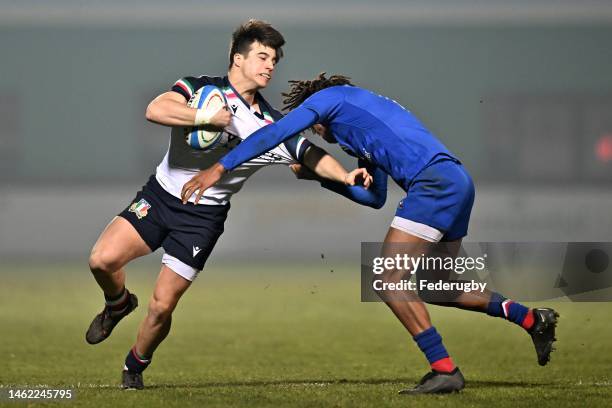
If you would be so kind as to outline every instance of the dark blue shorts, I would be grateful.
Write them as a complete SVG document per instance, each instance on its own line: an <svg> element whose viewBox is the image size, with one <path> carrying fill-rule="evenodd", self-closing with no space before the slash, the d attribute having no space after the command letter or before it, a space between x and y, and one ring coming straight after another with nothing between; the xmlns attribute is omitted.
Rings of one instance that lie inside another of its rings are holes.
<svg viewBox="0 0 612 408"><path fill-rule="evenodd" d="M220 236L224 230L224 224L230 207L229 203L225 205L196 205L192 203L182 204L181 200L170 194L161 187L153 175L138 193L130 205L119 215L131 223L153 252L162 246L167 254L198 270L202 270L206 261Z"/></svg>
<svg viewBox="0 0 612 408"><path fill-rule="evenodd" d="M397 211L395 216L420 224L431 227L442 233L441 241L452 241L466 236L475 194L474 185L470 176L460 162L450 158L444 158L433 162L421 171L410 184L406 198L400 201Z"/></svg>

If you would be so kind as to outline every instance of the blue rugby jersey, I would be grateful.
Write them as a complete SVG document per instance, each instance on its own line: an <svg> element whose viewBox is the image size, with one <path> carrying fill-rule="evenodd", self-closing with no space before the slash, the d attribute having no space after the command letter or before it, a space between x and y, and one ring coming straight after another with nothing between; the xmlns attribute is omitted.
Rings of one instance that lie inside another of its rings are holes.
<svg viewBox="0 0 612 408"><path fill-rule="evenodd" d="M457 160L453 154L410 112L393 100L362 88L346 85L327 88L314 94L279 121L257 131L219 161L228 170L232 170L244 162L256 157L294 135L318 123L327 126L342 148L378 167L393 178L406 191L414 177L435 158L446 156Z"/></svg>

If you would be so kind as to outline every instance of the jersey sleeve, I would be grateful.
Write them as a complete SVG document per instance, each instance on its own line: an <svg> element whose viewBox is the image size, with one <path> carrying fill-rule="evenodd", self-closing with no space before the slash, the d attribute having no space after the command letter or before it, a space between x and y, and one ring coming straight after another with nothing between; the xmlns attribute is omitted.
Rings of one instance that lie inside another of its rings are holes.
<svg viewBox="0 0 612 408"><path fill-rule="evenodd" d="M234 169L243 163L248 161L272 149L293 136L298 134L315 124L317 120L317 115L313 111L299 107L287 114L284 118L277 122L263 127L252 134L219 161L227 171Z"/></svg>
<svg viewBox="0 0 612 408"><path fill-rule="evenodd" d="M180 94L185 97L186 100L190 100L195 92L195 79L197 78L191 77L186 77L178 79L171 88L171 90Z"/></svg>
<svg viewBox="0 0 612 408"><path fill-rule="evenodd" d="M377 209L382 208L386 202L387 192L387 174L381 169L374 165L360 159L358 163L359 168L365 167L373 177L373 183L367 190L362 186L349 186L336 182L325 180L321 182L321 186L329 190L337 193L357 203Z"/></svg>
<svg viewBox="0 0 612 408"><path fill-rule="evenodd" d="M296 135L282 143L295 162L302 162L305 153L308 147L312 145L310 141L300 134L301 135ZM285 116L283 114L270 106L267 101L263 100L267 107L275 123L283 118Z"/></svg>
<svg viewBox="0 0 612 408"><path fill-rule="evenodd" d="M285 141L284 144L291 156L298 162L303 162L304 155L308 148L312 143L302 135L296 135Z"/></svg>
<svg viewBox="0 0 612 408"><path fill-rule="evenodd" d="M179 79L175 82L171 88L171 90L180 94L185 97L188 101L192 98L193 94L200 88L206 85L213 84L213 82L210 77L205 76L195 77L191 76L187 76Z"/></svg>

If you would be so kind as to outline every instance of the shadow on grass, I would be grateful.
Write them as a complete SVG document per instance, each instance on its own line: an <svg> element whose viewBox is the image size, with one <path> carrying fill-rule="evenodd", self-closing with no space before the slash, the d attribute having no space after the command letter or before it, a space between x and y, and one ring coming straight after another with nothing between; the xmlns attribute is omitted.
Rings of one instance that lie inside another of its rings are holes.
<svg viewBox="0 0 612 408"><path fill-rule="evenodd" d="M315 379L293 380L249 381L210 382L200 383L189 383L157 384L147 385L146 388L151 389L195 388L240 387L283 386L293 385L300 386L306 386L313 385L317 386L324 385L383 385L396 384L401 387L416 385L418 379L403 378L379 379ZM466 383L466 387L471 388L486 388L505 387L532 388L552 385L555 383L542 382L492 381L468 381Z"/></svg>

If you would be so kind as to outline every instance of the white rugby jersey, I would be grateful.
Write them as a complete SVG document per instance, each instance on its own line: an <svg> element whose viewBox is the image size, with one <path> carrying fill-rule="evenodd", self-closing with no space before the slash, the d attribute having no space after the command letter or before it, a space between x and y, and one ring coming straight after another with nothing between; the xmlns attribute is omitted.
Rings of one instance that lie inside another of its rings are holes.
<svg viewBox="0 0 612 408"><path fill-rule="evenodd" d="M256 96L262 115L253 109L233 88L227 77L215 77L202 76L198 77L186 77L178 80L170 89L179 93L189 100L197 90L206 85L214 85L221 89L227 99L228 107L233 113L230 125L226 127L219 142L211 149L203 151L191 148L185 141L185 127L172 127L168 151L156 171L156 179L164 189L179 199L183 185L187 182L200 170L211 166L243 140L260 128L281 119L282 114L272 108L258 92ZM301 161L310 142L301 135L297 135L268 152L240 166L231 172L224 174L218 183L206 191L199 203L207 205L219 205L226 204L234 194L240 190L244 182L259 169L265 166L275 164L283 164L287 165ZM190 198L191 203L195 200L195 195Z"/></svg>

